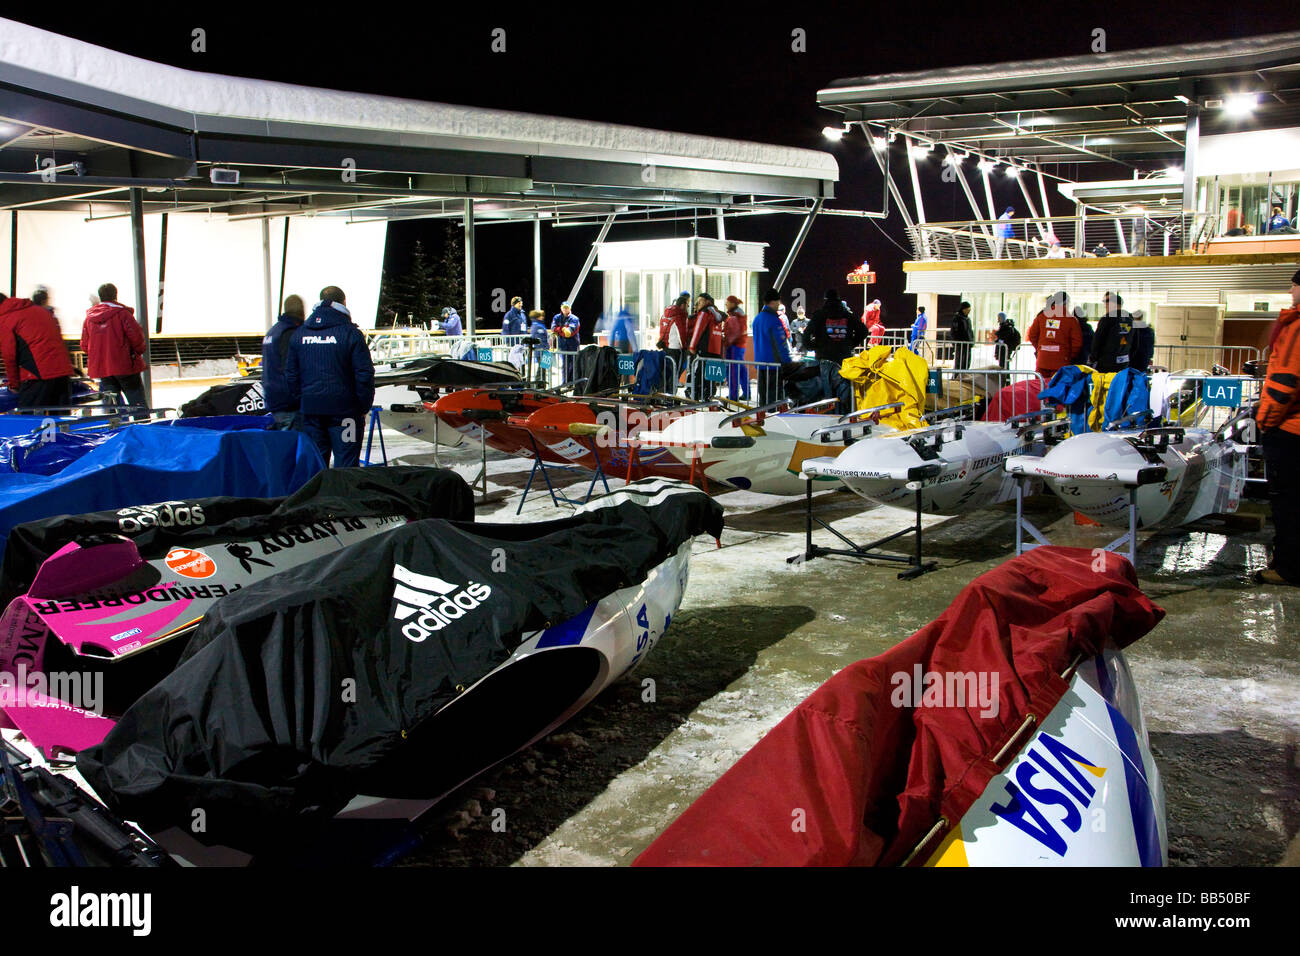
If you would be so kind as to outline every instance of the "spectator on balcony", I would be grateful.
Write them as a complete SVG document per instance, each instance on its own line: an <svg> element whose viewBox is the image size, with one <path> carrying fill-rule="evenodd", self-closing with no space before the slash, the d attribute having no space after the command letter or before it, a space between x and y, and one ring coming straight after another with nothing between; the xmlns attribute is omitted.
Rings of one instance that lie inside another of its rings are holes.
<svg viewBox="0 0 1300 956"><path fill-rule="evenodd" d="M1234 206L1227 211L1225 218L1225 222L1224 235L1239 235L1243 233L1234 231L1241 228L1241 216L1239 208Z"/></svg>
<svg viewBox="0 0 1300 956"><path fill-rule="evenodd" d="M1111 254L1109 249L1105 242L1101 240L1092 251L1093 255L1096 257L1106 257Z"/></svg>
<svg viewBox="0 0 1300 956"><path fill-rule="evenodd" d="M1283 212L1282 207L1278 205L1274 205L1272 209L1272 216L1268 221L1266 233L1291 233L1295 231L1292 226L1290 221Z"/></svg>
<svg viewBox="0 0 1300 956"><path fill-rule="evenodd" d="M1011 220L1014 216L1015 210L1013 206L1007 206L994 227L995 239L994 259L1002 259L1002 254L1007 240L1014 236L1014 226Z"/></svg>
<svg viewBox="0 0 1300 956"><path fill-rule="evenodd" d="M1047 241L1048 245L1046 256L1048 258L1059 259L1066 258L1067 254L1058 237L1053 234L1049 234Z"/></svg>

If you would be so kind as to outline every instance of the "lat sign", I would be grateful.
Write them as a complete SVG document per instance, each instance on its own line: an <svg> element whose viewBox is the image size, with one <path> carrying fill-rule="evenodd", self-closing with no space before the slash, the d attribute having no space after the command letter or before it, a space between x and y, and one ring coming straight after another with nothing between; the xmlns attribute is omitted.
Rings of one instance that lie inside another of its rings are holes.
<svg viewBox="0 0 1300 956"><path fill-rule="evenodd" d="M1202 401L1209 406L1235 408L1242 407L1242 383L1240 379L1224 378L1209 378L1203 381L1202 390Z"/></svg>

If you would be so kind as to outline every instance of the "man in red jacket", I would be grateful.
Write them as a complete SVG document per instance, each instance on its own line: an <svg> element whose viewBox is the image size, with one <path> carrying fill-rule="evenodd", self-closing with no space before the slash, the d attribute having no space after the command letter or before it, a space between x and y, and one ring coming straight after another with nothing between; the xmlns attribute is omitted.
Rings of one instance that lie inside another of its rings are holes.
<svg viewBox="0 0 1300 956"><path fill-rule="evenodd" d="M1062 291L1048 298L1046 306L1033 320L1027 336L1036 353L1036 370L1048 383L1060 368L1073 364L1073 360L1082 347L1082 332L1077 320L1069 309L1069 296Z"/></svg>
<svg viewBox="0 0 1300 956"><path fill-rule="evenodd" d="M683 362L690 318L688 307L690 299L688 292L681 292L672 305L666 308L661 319L659 340L656 347L664 350L672 360L674 373L673 388L675 393L677 380L684 369Z"/></svg>
<svg viewBox="0 0 1300 956"><path fill-rule="evenodd" d="M719 359L724 357L725 327L725 318L716 307L711 293L701 292L697 301L698 310L692 325L686 348L691 360L691 368L688 395L696 401L708 401L714 396L716 383L705 378L706 359Z"/></svg>
<svg viewBox="0 0 1300 956"><path fill-rule="evenodd" d="M57 321L49 310L25 298L7 298L0 294L0 351L3 355L4 370L10 391L17 393L18 408L55 408L69 406L71 378L75 373Z"/></svg>
<svg viewBox="0 0 1300 956"><path fill-rule="evenodd" d="M743 303L735 294L726 298L726 316L724 324L724 336L726 351L726 358L732 362L727 367L729 397L749 401L749 370L744 364L748 335L748 319L742 308Z"/></svg>
<svg viewBox="0 0 1300 956"><path fill-rule="evenodd" d="M131 308L117 302L117 289L112 283L106 283L98 288L99 303L88 310L83 326L80 343L87 357L87 375L99 379L105 406L124 405L143 409L148 407L141 374L146 368L144 358L146 347L144 336Z"/></svg>

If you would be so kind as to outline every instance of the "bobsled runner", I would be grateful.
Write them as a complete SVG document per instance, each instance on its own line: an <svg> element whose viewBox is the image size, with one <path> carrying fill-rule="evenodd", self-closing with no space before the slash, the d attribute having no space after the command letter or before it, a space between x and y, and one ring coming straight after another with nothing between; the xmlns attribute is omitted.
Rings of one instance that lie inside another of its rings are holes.
<svg viewBox="0 0 1300 956"><path fill-rule="evenodd" d="M757 866L1161 866L1168 860L1165 809L1160 773L1150 749L1137 693L1121 650L1157 625L1164 613L1139 590L1131 564L1107 553L1103 569L1087 549L1043 548L1004 563L969 583L940 617L886 653L842 669L771 730L639 856L634 865Z"/></svg>
<svg viewBox="0 0 1300 956"><path fill-rule="evenodd" d="M413 522L245 586L214 605L189 641L179 664L79 753L68 777L165 847L192 862L248 862L359 831L344 824L408 821L484 770L556 728L647 655L671 623L687 583L691 542L696 534L721 534L721 508L699 490L669 480L641 481L596 499L569 518L532 525L488 525L436 520ZM193 807L204 807L208 826L197 842L189 827ZM26 747L33 760L43 759L39 747Z"/></svg>

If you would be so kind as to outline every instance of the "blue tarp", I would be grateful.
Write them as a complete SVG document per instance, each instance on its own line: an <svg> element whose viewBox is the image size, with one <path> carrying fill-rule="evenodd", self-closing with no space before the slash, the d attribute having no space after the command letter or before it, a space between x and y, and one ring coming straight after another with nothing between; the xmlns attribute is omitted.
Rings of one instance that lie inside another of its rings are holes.
<svg viewBox="0 0 1300 956"><path fill-rule="evenodd" d="M321 457L306 436L296 431L269 431L256 427L258 418L241 417L242 422L252 421L255 427L228 430L186 426L181 422L165 427L133 426L122 429L53 476L14 473L0 474L0 553L10 530L19 523L60 514L75 514L171 500L224 495L244 497L277 497L293 493L324 466Z"/></svg>

